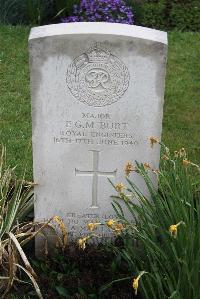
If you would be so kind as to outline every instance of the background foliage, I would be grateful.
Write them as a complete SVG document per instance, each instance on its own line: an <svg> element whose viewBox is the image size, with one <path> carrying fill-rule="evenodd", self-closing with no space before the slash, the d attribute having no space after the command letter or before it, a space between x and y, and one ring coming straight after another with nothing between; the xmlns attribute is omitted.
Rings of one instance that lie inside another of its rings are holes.
<svg viewBox="0 0 200 299"><path fill-rule="evenodd" d="M171 30L192 31L200 31L200 2L196 0L188 0L190 1L182 0L151 0L149 1L144 1L138 5L138 9L140 12L139 16L136 15L136 24L148 27L167 31ZM134 2L131 1L134 8Z"/></svg>
<svg viewBox="0 0 200 299"><path fill-rule="evenodd" d="M0 8L1 6L0 15L0 23L16 25L20 25L24 24L28 25L41 25L59 22L60 20L60 16L68 16L72 11L72 7L76 0L24 0L0 0ZM55 18L57 14L59 14L59 18Z"/></svg>
<svg viewBox="0 0 200 299"><path fill-rule="evenodd" d="M200 31L200 1L196 0L126 0L127 4L132 7L135 18L135 24L157 29L169 31L167 30L196 31ZM15 25L18 24L23 24L40 25L60 22L60 17L66 17L71 15L72 13L73 4L81 2L78 0L7 0L0 0L0 23L6 23Z"/></svg>

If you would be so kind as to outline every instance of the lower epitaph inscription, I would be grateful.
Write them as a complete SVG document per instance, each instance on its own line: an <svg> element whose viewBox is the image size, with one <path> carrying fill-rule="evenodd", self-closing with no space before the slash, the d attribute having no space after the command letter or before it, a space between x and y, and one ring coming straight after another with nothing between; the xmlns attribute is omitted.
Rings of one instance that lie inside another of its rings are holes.
<svg viewBox="0 0 200 299"><path fill-rule="evenodd" d="M66 222L66 224L68 228L69 234L72 239L74 239L77 237L82 237L88 234L87 228L87 224L90 222L100 222L104 224L110 219L115 219L116 215L113 213L104 214L99 212L95 213L89 212L91 213L83 213L71 212L65 214ZM104 225L102 226L98 226L96 232L99 238L103 241L108 239L112 239L114 237L113 233L109 228Z"/></svg>

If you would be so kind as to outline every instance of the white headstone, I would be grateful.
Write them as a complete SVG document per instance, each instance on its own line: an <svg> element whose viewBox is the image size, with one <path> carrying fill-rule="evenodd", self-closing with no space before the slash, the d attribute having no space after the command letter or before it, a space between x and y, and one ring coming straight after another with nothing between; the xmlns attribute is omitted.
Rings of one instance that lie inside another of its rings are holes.
<svg viewBox="0 0 200 299"><path fill-rule="evenodd" d="M166 59L167 45L167 33L155 30L131 25L102 23L72 23L45 26L32 28L29 40L33 129L33 153L34 181L38 184L35 188L35 220L44 220L58 214L64 221L73 239L86 234L86 223L97 220L103 222L114 217L110 196L116 193L106 178L111 178L114 183L124 182L124 165L129 161L147 162L155 168L159 167L159 147L150 148L148 141L149 136L161 137ZM133 178L140 188L145 192L144 183L136 174ZM102 227L101 236L106 239L110 234Z"/></svg>

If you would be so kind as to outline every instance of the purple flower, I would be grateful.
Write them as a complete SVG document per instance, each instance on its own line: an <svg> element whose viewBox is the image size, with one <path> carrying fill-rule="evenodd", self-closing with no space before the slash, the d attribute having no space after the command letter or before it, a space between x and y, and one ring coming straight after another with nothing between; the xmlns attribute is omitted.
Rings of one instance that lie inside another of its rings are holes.
<svg viewBox="0 0 200 299"><path fill-rule="evenodd" d="M128 6L126 4L123 0L80 0L80 4L78 5L74 5L73 10L73 15L65 18L62 18L61 21L65 23L70 22L75 22L88 21L93 22L97 21L100 22L102 21L116 23L132 24L134 23L134 19L132 9Z"/></svg>

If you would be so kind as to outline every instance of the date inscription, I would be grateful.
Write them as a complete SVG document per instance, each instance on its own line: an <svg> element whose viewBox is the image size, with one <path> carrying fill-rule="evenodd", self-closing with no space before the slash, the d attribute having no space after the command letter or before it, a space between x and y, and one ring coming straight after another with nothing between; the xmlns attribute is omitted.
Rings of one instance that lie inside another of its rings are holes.
<svg viewBox="0 0 200 299"><path fill-rule="evenodd" d="M59 144L59 143L68 144L76 144L95 145L120 146L124 147L129 146L133 147L139 145L139 141L134 134L130 127L129 123L124 121L119 122L113 121L111 113L81 113L79 119L75 120L66 120L63 125L58 132L57 136L53 136L53 142Z"/></svg>

